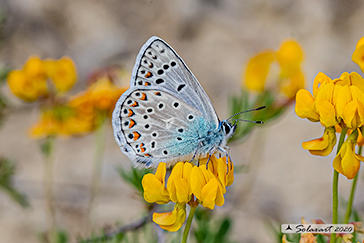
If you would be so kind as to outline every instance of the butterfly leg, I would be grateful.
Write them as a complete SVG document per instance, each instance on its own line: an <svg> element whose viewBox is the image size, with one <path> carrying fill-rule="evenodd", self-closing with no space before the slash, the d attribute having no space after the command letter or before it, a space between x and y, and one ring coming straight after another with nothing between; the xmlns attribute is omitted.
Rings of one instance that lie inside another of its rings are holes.
<svg viewBox="0 0 364 243"><path fill-rule="evenodd" d="M226 157L227 173L232 169L232 161L230 165L231 168L229 168L229 158L230 160L231 161L230 148L227 146L223 147L222 149L222 147L218 147L218 149L224 153Z"/></svg>
<svg viewBox="0 0 364 243"><path fill-rule="evenodd" d="M207 159L206 166L206 170L208 170L208 164L212 155L213 154L209 154L208 161Z"/></svg>
<svg viewBox="0 0 364 243"><path fill-rule="evenodd" d="M195 158L199 149L202 145L201 143L202 142L198 143L197 147L193 156L191 160L187 161L187 162L191 163Z"/></svg>

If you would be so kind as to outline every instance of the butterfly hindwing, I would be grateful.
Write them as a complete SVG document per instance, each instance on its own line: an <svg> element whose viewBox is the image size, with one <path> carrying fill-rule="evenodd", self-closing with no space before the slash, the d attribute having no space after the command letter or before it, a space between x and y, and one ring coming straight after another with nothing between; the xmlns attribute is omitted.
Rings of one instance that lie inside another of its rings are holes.
<svg viewBox="0 0 364 243"><path fill-rule="evenodd" d="M148 167L163 161L169 163L175 162L182 159L191 159L195 150L198 145L198 137L201 121L206 128L205 121L201 112L190 106L183 101L164 91L146 89L142 90L136 89L123 97L121 109L118 109L119 130L118 137L120 143L127 149L126 153L131 159L141 163L146 163Z"/></svg>

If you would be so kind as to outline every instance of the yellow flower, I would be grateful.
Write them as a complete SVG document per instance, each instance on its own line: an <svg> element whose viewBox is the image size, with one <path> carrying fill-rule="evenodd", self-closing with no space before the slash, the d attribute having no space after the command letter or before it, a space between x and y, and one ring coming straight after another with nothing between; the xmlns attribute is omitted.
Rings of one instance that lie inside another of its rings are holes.
<svg viewBox="0 0 364 243"><path fill-rule="evenodd" d="M23 69L27 76L31 79L40 80L44 80L47 78L46 71L46 67L44 63L39 57L35 56L31 56L27 61L23 68Z"/></svg>
<svg viewBox="0 0 364 243"><path fill-rule="evenodd" d="M362 37L358 42L354 51L352 55L352 61L356 63L361 69L364 73L364 37Z"/></svg>
<svg viewBox="0 0 364 243"><path fill-rule="evenodd" d="M223 194L225 189L219 181L211 171L207 169L205 165L202 165L198 167L196 166L192 168L190 179L190 184L192 192L201 204L203 206L209 209L214 209L215 205L220 206L224 205L224 198Z"/></svg>
<svg viewBox="0 0 364 243"><path fill-rule="evenodd" d="M88 90L89 94L89 98L90 98L95 108L102 110L110 111L111 112L113 110L116 103L118 99L121 95L127 89L123 88L120 88L116 87L106 76L99 79L94 83L91 86Z"/></svg>
<svg viewBox="0 0 364 243"><path fill-rule="evenodd" d="M246 87L250 90L261 92L264 91L265 85L265 84L270 67L271 63L275 60L274 51L267 51L259 54L250 59L247 66L245 77L245 81Z"/></svg>
<svg viewBox="0 0 364 243"><path fill-rule="evenodd" d="M178 162L173 168L173 169L168 179L167 187L171 201L185 204L189 202L191 199L192 194L189 183L190 179L190 176L192 168L192 164L187 162Z"/></svg>
<svg viewBox="0 0 364 243"><path fill-rule="evenodd" d="M313 155L326 156L331 153L336 143L336 135L335 128L333 127L328 127L330 128L325 128L325 131L323 137L319 138L306 142L302 142L302 147L307 150Z"/></svg>
<svg viewBox="0 0 364 243"><path fill-rule="evenodd" d="M364 94L358 87L353 85L351 86L344 85L340 90L338 94L336 109L338 114L344 121L347 126L352 129L356 129L364 124Z"/></svg>
<svg viewBox="0 0 364 243"><path fill-rule="evenodd" d="M75 83L77 78L76 69L76 68L72 60L68 57L62 57L61 59L57 60L52 59L48 59L44 60L44 65L45 65L48 77L51 78L52 81L58 91L63 92L68 91Z"/></svg>
<svg viewBox="0 0 364 243"><path fill-rule="evenodd" d="M28 102L33 102L37 100L42 97L46 97L48 95L47 82L46 84L47 77L45 72L45 68L43 62L39 58L34 56L29 58L27 62L24 66L22 70L14 70L8 73L7 79L9 86L12 92L18 97Z"/></svg>
<svg viewBox="0 0 364 243"><path fill-rule="evenodd" d="M75 135L81 135L88 132L92 129L91 124L81 117L77 116L72 107L65 105L55 106L50 109L47 109L42 112L41 117L37 123L31 127L29 132L31 137L37 139L43 138L48 136L63 135L68 135L66 136Z"/></svg>
<svg viewBox="0 0 364 243"><path fill-rule="evenodd" d="M313 122L318 122L319 120L319 115L316 110L315 107L315 100L313 96L312 96L310 92L304 89L302 89L297 92L296 97L296 102L295 111L297 115L301 118L306 118Z"/></svg>
<svg viewBox="0 0 364 243"><path fill-rule="evenodd" d="M175 232L179 230L183 224L186 218L186 206L185 204L181 205L177 203L174 208L175 209L171 212L161 213L153 213L152 220L156 223L163 229L171 232Z"/></svg>
<svg viewBox="0 0 364 243"><path fill-rule="evenodd" d="M347 139L342 145L338 153L334 159L333 164L334 169L338 172L344 175L349 179L353 179L357 173L360 167L360 161L364 161L364 157L360 155L355 153L355 148L357 137L357 130L355 130Z"/></svg>
<svg viewBox="0 0 364 243"><path fill-rule="evenodd" d="M337 78L333 79L332 82L336 85L340 85L345 86L343 85L352 86L357 86L360 90L364 92L364 80L361 76L361 75L356 72L351 72L350 74L346 72L343 72L339 78Z"/></svg>
<svg viewBox="0 0 364 243"><path fill-rule="evenodd" d="M48 78L50 78L58 91L62 92L66 91L72 87L76 80L76 72L75 67L71 59L66 57L59 60L48 59L43 61L38 57L32 56L27 61L22 70L14 70L9 73L7 78L9 86L13 93L20 98L28 102L32 102L48 96L50 92L47 83Z"/></svg>
<svg viewBox="0 0 364 243"><path fill-rule="evenodd" d="M47 84L45 78L44 80L38 79L39 80L31 79L27 76L27 75L25 71L21 70L14 70L10 72L9 73L7 77L8 84L13 94L27 102L33 102L37 100L41 97L45 97L48 95Z"/></svg>
<svg viewBox="0 0 364 243"><path fill-rule="evenodd" d="M297 69L297 71L292 73L290 73L290 75L283 79L280 85L281 87L281 91L289 98L294 98L298 90L304 88L305 84L305 79L303 74L300 69Z"/></svg>
<svg viewBox="0 0 364 243"><path fill-rule="evenodd" d="M296 41L292 40L288 40L283 43L280 48L276 53L277 60L281 67L281 75L285 77L290 77L300 69L300 65L303 60L303 52L300 46Z"/></svg>
<svg viewBox="0 0 364 243"><path fill-rule="evenodd" d="M146 201L150 203L165 204L169 202L170 202L169 194L167 189L165 186L166 164L161 162L158 166L155 174L149 173L144 176L142 180L142 184L144 191L144 197Z"/></svg>
<svg viewBox="0 0 364 243"><path fill-rule="evenodd" d="M321 72L319 72L314 79L313 86L313 93L314 97L316 97L319 89L320 87L332 82L332 79L325 74Z"/></svg>
<svg viewBox="0 0 364 243"><path fill-rule="evenodd" d="M223 193L227 192L226 191L226 187L230 186L233 183L234 179L234 166L229 157L227 162L227 160L226 156L224 157L218 158L214 155L212 156L211 156L208 164L208 168L219 181L221 184L223 188ZM202 165L206 165L208 158L205 158L200 160L200 164Z"/></svg>

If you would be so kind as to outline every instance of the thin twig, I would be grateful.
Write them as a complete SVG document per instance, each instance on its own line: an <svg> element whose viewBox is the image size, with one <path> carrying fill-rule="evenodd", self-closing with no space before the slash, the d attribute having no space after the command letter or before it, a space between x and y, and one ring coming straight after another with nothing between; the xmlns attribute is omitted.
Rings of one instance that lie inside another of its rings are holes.
<svg viewBox="0 0 364 243"><path fill-rule="evenodd" d="M80 243L97 242L103 240L107 240L113 238L113 237L122 233L125 233L129 231L135 231L142 227L146 224L151 221L151 217L152 213L150 211L147 215L140 219L130 224L125 225L113 230L108 230L101 236L100 237L83 240L77 241Z"/></svg>

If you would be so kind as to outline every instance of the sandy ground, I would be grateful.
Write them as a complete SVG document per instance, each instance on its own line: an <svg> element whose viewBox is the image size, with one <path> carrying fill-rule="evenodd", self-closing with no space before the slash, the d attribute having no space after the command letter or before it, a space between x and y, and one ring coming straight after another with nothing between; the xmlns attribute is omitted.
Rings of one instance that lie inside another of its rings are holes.
<svg viewBox="0 0 364 243"><path fill-rule="evenodd" d="M268 48L277 49L282 41L288 38L294 38L301 44L305 54L304 70L309 90L317 72L322 71L334 78L345 71L360 70L350 59L358 38L364 35L364 5L359 1L290 1L286 0L274 1L207 0L193 1L101 1L87 0L73 1L15 0L0 3L0 11L6 18L2 34L0 56L1 62L19 68L23 65L29 55L36 54L44 58L48 57L57 58L67 54L74 59L78 68L80 80L75 89L80 90L85 87L84 78L95 68L118 63L131 70L140 47L152 35L160 36L173 46L187 63L211 98L219 116L223 118L228 116L227 96L238 93L243 68L250 55ZM234 220L231 238L238 242L276 242L265 226L268 221L278 221L284 223L299 223L302 216L306 219L320 218L327 222L331 220L331 205L332 155L324 158L312 156L301 148L301 142L321 136L323 132L322 126L297 118L292 107L279 119L254 132L244 144L231 146L234 163L249 165L249 172L236 175L235 181L226 196L227 200L223 207L216 209L218 215L230 215ZM38 242L37 234L47 228L42 184L43 166L37 142L26 136L29 127L36 122L38 112L35 106L23 104L10 95L6 86L2 90L9 95L13 104L0 131L0 155L13 159L18 164L14 184L29 197L31 207L25 210L16 205L4 194L0 192L0 242ZM88 201L92 165L94 136L87 136L82 138L58 139L57 144L54 184L58 224L73 237L83 233L82 227ZM106 149L103 163L100 196L97 200L94 228L98 229L116 222L128 222L139 218L144 205L135 196L133 190L120 179L114 167L121 165L127 169L131 164L115 144L110 126L107 132ZM364 177L360 176L354 207L363 211L364 196L361 192ZM340 175L340 196L347 198L351 183Z"/></svg>

